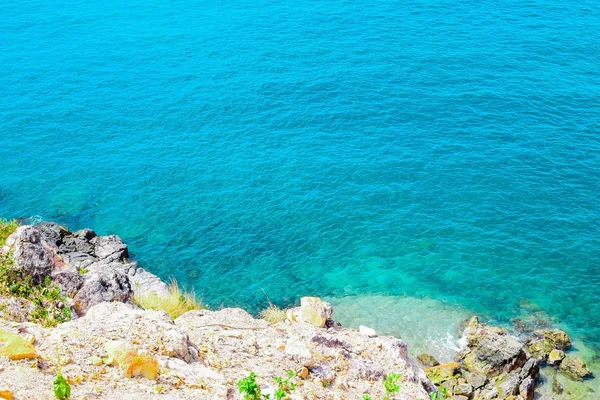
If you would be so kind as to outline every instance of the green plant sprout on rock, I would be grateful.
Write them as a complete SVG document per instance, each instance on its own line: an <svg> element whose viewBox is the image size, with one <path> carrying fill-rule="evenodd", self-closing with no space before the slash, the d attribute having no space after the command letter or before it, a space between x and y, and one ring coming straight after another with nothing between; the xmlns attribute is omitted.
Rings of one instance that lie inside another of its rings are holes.
<svg viewBox="0 0 600 400"><path fill-rule="evenodd" d="M274 395L277 400L282 400L289 396L290 393L296 389L296 384L290 380L296 376L295 372L290 370L288 373L288 378L284 379L280 377L275 377L274 379L278 386L278 388Z"/></svg>
<svg viewBox="0 0 600 400"><path fill-rule="evenodd" d="M398 382L401 378L401 374L395 373L391 373L393 374L388 375L386 379L383 382L386 392L386 396L385 394L384 400L389 400L391 394L399 392L400 388Z"/></svg>
<svg viewBox="0 0 600 400"><path fill-rule="evenodd" d="M60 288L53 284L51 278L47 276L42 284L34 283L33 279L22 270L14 268L12 254L0 254L0 295L17 297L31 303L33 307L28 311L24 312L23 317L31 322L39 323L47 327L55 326L59 323L65 322L71 320L71 310L68 304L67 298L61 294Z"/></svg>
<svg viewBox="0 0 600 400"><path fill-rule="evenodd" d="M244 400L259 400L264 398L261 392L260 386L256 382L256 374L253 372L251 372L248 377L242 379L237 383L240 393L244 395Z"/></svg>
<svg viewBox="0 0 600 400"><path fill-rule="evenodd" d="M260 387L256 381L257 376L254 372L250 372L249 376L238 381L237 384L240 393L244 395L244 400L259 400L270 399L270 394L263 394ZM277 389L274 394L275 400L283 400L288 399L291 394L296 388L297 385L292 380L296 375L294 371L288 371L288 377L285 379L281 377L275 377L274 380L277 386Z"/></svg>
<svg viewBox="0 0 600 400"><path fill-rule="evenodd" d="M57 374L53 383L53 392L55 397L60 400L64 400L70 398L71 388L69 384L66 380L62 375L62 365L59 350L57 345L56 349L57 355Z"/></svg>
<svg viewBox="0 0 600 400"><path fill-rule="evenodd" d="M447 391L446 387L442 386L436 392L432 392L429 394L430 398L430 400L446 400L448 395L447 396Z"/></svg>
<svg viewBox="0 0 600 400"><path fill-rule="evenodd" d="M389 400L391 399L390 395L399 392L400 388L399 381L401 379L402 375L398 373L390 373L383 382L383 385L386 391L386 393L382 400ZM365 394L363 397L363 400L373 400L371 396Z"/></svg>

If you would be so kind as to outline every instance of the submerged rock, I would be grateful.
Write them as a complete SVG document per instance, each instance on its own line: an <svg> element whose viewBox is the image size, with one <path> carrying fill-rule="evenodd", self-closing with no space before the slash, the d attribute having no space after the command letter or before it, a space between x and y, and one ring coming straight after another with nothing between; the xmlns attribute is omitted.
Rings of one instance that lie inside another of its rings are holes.
<svg viewBox="0 0 600 400"><path fill-rule="evenodd" d="M560 366L559 371L568 377L574 380L579 381L592 376L592 372L583 361L582 359L576 356L568 355L562 360Z"/></svg>

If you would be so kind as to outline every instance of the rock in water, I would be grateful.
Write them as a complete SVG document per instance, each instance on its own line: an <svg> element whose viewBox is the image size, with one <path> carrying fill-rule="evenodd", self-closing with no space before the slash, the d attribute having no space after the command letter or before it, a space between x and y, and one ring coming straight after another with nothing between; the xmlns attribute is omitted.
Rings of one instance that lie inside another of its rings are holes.
<svg viewBox="0 0 600 400"><path fill-rule="evenodd" d="M424 353L417 355L417 358L422 365L427 368L429 367L433 367L439 365L439 362L432 356L428 354Z"/></svg>
<svg viewBox="0 0 600 400"><path fill-rule="evenodd" d="M460 377L459 372L460 367L458 363L454 362L451 362L439 365L425 369L425 372L430 381L435 384L438 385L451 380L456 380Z"/></svg>
<svg viewBox="0 0 600 400"><path fill-rule="evenodd" d="M539 373L538 361L530 356L525 350L525 346L512 336L503 328L481 324L477 318L473 317L469 322L464 333L467 340L467 347L457 355L456 360L459 364L458 370L460 374L458 378L454 375L441 384L447 387L457 388L461 395L465 395L463 387L456 384L462 379L473 387L472 399L497 399L520 398L527 400L533 399L536 379Z"/></svg>
<svg viewBox="0 0 600 400"><path fill-rule="evenodd" d="M561 350L555 349L550 352L547 363L548 362L549 365L558 365L565 357L565 353Z"/></svg>
<svg viewBox="0 0 600 400"><path fill-rule="evenodd" d="M541 360L547 360L553 349L563 350L568 349L571 345L571 341L567 333L561 330L555 329L546 329L544 330L538 330L534 332L532 338L528 341L527 348L532 355Z"/></svg>
<svg viewBox="0 0 600 400"><path fill-rule="evenodd" d="M566 376L574 380L579 381L592 376L592 372L586 365L580 357L568 355L562 361L560 365L560 371Z"/></svg>

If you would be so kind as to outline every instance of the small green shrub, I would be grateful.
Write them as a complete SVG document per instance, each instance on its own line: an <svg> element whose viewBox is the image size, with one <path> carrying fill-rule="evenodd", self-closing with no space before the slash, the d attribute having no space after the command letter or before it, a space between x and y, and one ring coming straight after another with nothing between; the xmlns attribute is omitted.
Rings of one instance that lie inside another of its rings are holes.
<svg viewBox="0 0 600 400"><path fill-rule="evenodd" d="M15 220L11 220L1 219L0 217L0 247L4 246L8 237L9 236L14 232L15 232L19 225L17 221Z"/></svg>
<svg viewBox="0 0 600 400"><path fill-rule="evenodd" d="M260 386L256 382L256 374L253 372L251 372L248 377L241 379L237 384L240 393L244 395L244 400L260 400L264 398L261 392Z"/></svg>
<svg viewBox="0 0 600 400"><path fill-rule="evenodd" d="M291 393L291 392L295 390L297 386L294 382L291 381L296 375L294 371L288 371L288 378L284 379L280 377L275 377L274 379L277 384L278 388L274 395L277 400L281 400L288 397Z"/></svg>
<svg viewBox="0 0 600 400"><path fill-rule="evenodd" d="M12 254L2 254L0 257L0 295L18 297L30 302L34 307L26 316L28 321L41 324L48 327L53 326L71 319L71 310L67 303L67 298L61 294L60 288L54 285L49 277L46 277L42 284L36 284L23 270L13 268Z"/></svg>
<svg viewBox="0 0 600 400"><path fill-rule="evenodd" d="M430 398L430 400L446 400L448 395L447 396L447 391L446 387L442 386L435 392L432 392L429 394Z"/></svg>
<svg viewBox="0 0 600 400"><path fill-rule="evenodd" d="M391 373L393 374L389 374L383 382L386 392L386 394L384 398L385 400L389 400L391 394L399 392L400 388L398 382L401 378L401 374L395 373Z"/></svg>
<svg viewBox="0 0 600 400"><path fill-rule="evenodd" d="M386 393L382 400L390 400L391 398L390 396L391 394L399 392L400 388L399 381L402 377L402 375L398 373L390 373L383 382L383 385L386 391ZM363 400L373 400L371 396L367 394L363 395Z"/></svg>
<svg viewBox="0 0 600 400"><path fill-rule="evenodd" d="M160 296L153 292L147 294L135 295L133 301L141 307L145 309L163 310L167 312L174 320L189 310L198 310L204 308L201 301L197 300L195 294L193 292L182 291L176 281L173 279L169 285L168 295L164 296Z"/></svg>
<svg viewBox="0 0 600 400"><path fill-rule="evenodd" d="M256 381L257 376L254 372L250 372L249 376L238 381L237 384L240 393L244 395L244 400L262 400L269 399L270 396L262 393L260 387ZM297 386L292 380L296 377L294 371L288 371L287 378L277 377L274 378L275 384L277 385L277 389L274 394L275 400L281 400L288 399Z"/></svg>

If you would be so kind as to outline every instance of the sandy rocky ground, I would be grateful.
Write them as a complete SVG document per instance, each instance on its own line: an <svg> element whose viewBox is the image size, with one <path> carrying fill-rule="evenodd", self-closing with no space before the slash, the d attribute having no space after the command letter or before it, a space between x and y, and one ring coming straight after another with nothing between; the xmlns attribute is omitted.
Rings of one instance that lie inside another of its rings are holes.
<svg viewBox="0 0 600 400"><path fill-rule="evenodd" d="M20 319L18 312L9 312L0 322L0 399L53 399L52 383L59 368L72 386L72 399L241 399L236 383L254 371L264 393L273 393L275 386L273 378L294 370L297 387L290 399L361 399L366 394L377 400L384 398L383 380L392 373L400 373L399 390L390 399L430 399L429 394L444 386L452 400L484 399L533 400L540 363L551 363L573 379L582 379L590 375L583 361L563 353L571 344L565 332L551 329L536 331L525 341L513 337L504 329L483 324L474 316L465 327L465 346L454 362L441 365L431 357L421 355L418 362L409 358L406 344L395 337L379 337L374 330L364 327L358 330L343 328L334 321L331 306L315 297L302 298L300 307L288 310L286 321L272 325L239 309L191 311L174 320L164 311L143 310L131 301L133 294L147 292L164 293L168 288L161 280L127 260L127 246L116 236L100 237L90 230L71 232L53 223L44 223L34 227L22 226L8 239L3 251L13 254L15 265L41 280L48 276L71 298L74 319L50 329ZM11 298L0 298L4 310L14 310L23 305Z"/></svg>

